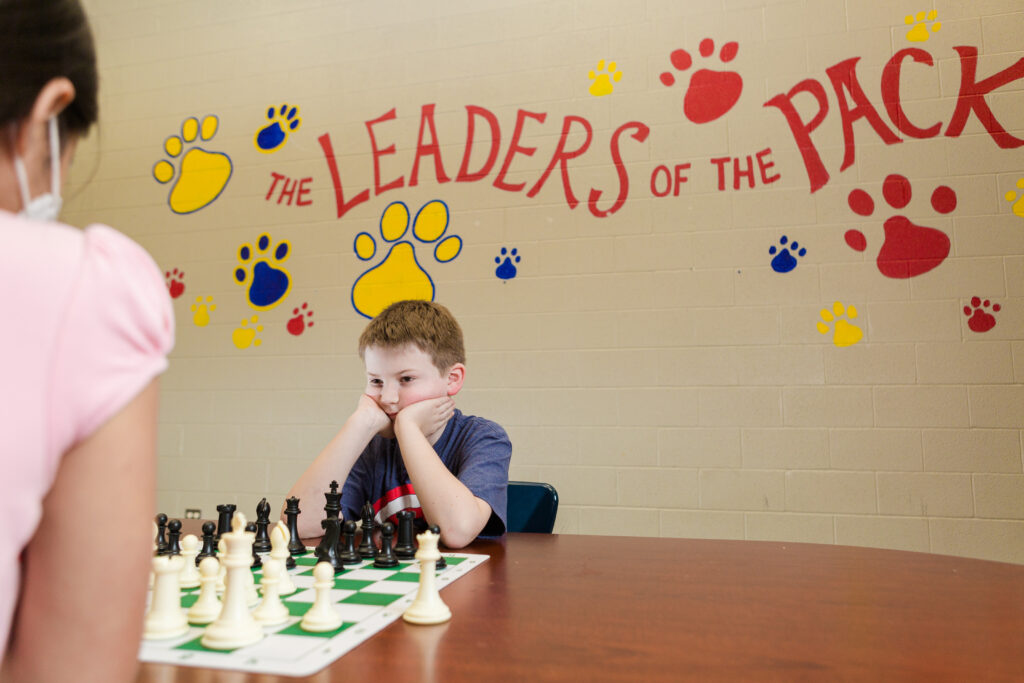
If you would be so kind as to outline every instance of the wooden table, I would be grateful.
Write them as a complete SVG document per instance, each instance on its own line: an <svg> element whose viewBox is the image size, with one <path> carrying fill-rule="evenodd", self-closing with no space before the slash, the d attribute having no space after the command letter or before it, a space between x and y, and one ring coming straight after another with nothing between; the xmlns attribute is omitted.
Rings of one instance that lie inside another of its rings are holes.
<svg viewBox="0 0 1024 683"><path fill-rule="evenodd" d="M490 559L441 593L454 614L449 624L420 628L398 621L306 681L541 681L780 680L863 681L886 680L939 681L1024 680L1024 566L910 552L791 543L554 535L513 534L498 542L476 542L466 551L490 554ZM143 663L137 681L148 683L267 683L299 679Z"/></svg>

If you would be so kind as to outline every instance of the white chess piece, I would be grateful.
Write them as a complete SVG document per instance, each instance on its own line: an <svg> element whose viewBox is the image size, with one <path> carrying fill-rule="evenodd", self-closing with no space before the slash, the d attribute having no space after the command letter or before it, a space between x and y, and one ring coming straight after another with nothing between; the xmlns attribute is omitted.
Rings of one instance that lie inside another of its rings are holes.
<svg viewBox="0 0 1024 683"><path fill-rule="evenodd" d="M145 616L143 638L150 640L172 638L188 633L189 627L185 614L180 604L180 588L178 579L184 559L180 556L164 556L153 557L152 566L155 580L149 609Z"/></svg>
<svg viewBox="0 0 1024 683"><path fill-rule="evenodd" d="M218 617L223 606L217 596L216 585L219 568L219 561L213 557L205 557L199 565L200 583L201 587L198 599L187 612L187 618L190 623L197 624L209 624Z"/></svg>
<svg viewBox="0 0 1024 683"><path fill-rule="evenodd" d="M194 588L200 585L200 578L195 559L199 552L199 543L198 539L195 535L189 534L181 540L181 555L184 561L183 567L179 579L181 588Z"/></svg>
<svg viewBox="0 0 1024 683"><path fill-rule="evenodd" d="M217 593L223 593L226 589L226 565L221 561L219 563L219 571L217 579L216 587ZM221 560L226 556L227 552L227 545L222 536L221 540L218 543L218 553L217 557Z"/></svg>
<svg viewBox="0 0 1024 683"><path fill-rule="evenodd" d="M420 546L415 556L420 563L420 577L418 591L416 598L403 615L405 621L415 624L438 624L448 621L451 617L450 610L440 597L435 578L436 561L441 557L438 548L438 536L428 531L416 536Z"/></svg>
<svg viewBox="0 0 1024 683"><path fill-rule="evenodd" d="M265 637L262 628L249 612L247 602L247 582L252 582L250 566L252 561L252 546L255 534L245 531L245 519L243 514L236 512L232 521L232 531L223 535L222 540L226 542L227 552L221 561L227 568L226 584L222 610L217 619L206 628L200 641L204 647L221 650L234 649L255 643Z"/></svg>
<svg viewBox="0 0 1024 683"><path fill-rule="evenodd" d="M284 522L279 521L270 535L272 548L270 555L271 561L277 562L281 570L279 583L277 588L279 596L284 596L292 594L297 590L287 570L287 559L290 554L287 547L291 537ZM269 560L264 560L265 565Z"/></svg>
<svg viewBox="0 0 1024 683"><path fill-rule="evenodd" d="M261 585L263 596L262 602L252 612L253 617L263 625L276 625L286 622L290 615L288 608L284 605L279 596L278 589L282 569L277 561L264 561Z"/></svg>
<svg viewBox="0 0 1024 683"><path fill-rule="evenodd" d="M300 626L303 630L311 632L325 632L339 628L343 622L341 615L335 610L331 603L330 593L334 586L334 570L330 563L320 562L314 568L313 573L315 581L314 586L316 594L314 602L305 614L300 622Z"/></svg>

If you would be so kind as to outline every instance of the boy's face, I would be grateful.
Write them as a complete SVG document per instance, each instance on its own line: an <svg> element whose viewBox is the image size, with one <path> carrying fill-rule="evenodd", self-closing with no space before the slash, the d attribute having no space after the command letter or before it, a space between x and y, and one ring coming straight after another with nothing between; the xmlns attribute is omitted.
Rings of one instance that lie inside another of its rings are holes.
<svg viewBox="0 0 1024 683"><path fill-rule="evenodd" d="M366 347L363 354L367 378L366 394L375 400L393 422L400 410L411 404L424 400L455 394L460 387L453 386L449 376L443 375L433 363L431 356L413 344L397 348Z"/></svg>

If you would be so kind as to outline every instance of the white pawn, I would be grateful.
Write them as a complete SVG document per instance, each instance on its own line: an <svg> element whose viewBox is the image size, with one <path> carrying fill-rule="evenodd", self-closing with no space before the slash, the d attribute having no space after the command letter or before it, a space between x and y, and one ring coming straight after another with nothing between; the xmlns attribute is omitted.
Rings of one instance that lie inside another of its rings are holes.
<svg viewBox="0 0 1024 683"><path fill-rule="evenodd" d="M181 570L183 560L181 556L165 556L153 557L152 566L155 577L154 586L149 609L145 616L143 638L148 640L173 638L187 633L189 628L185 613L181 607L180 587L178 583L178 577Z"/></svg>
<svg viewBox="0 0 1024 683"><path fill-rule="evenodd" d="M288 608L284 605L279 596L278 591L281 569L277 561L264 561L261 585L263 596L262 602L252 611L253 617L262 624L270 626L286 622L290 615Z"/></svg>
<svg viewBox="0 0 1024 683"><path fill-rule="evenodd" d="M199 552L199 543L198 539L195 535L188 534L181 541L181 553L184 563L179 579L181 588L193 588L200 586L200 577L196 565L195 559Z"/></svg>
<svg viewBox="0 0 1024 683"><path fill-rule="evenodd" d="M313 573L315 581L314 586L316 594L314 602L305 614L300 622L300 626L303 630L311 632L324 632L334 630L340 627L343 622L341 615L332 607L330 593L334 586L334 570L330 563L320 562L315 567Z"/></svg>
<svg viewBox="0 0 1024 683"><path fill-rule="evenodd" d="M246 603L247 582L253 581L250 567L252 560L252 546L255 534L244 530L245 519L243 514L236 512L232 521L232 532L222 535L227 551L221 562L227 567L226 586L221 614L204 631L199 643L207 648L221 650L235 649L258 642L265 636L263 630L250 613Z"/></svg>
<svg viewBox="0 0 1024 683"><path fill-rule="evenodd" d="M205 557L199 565L200 583L201 587L198 599L187 612L187 618L190 623L203 625L210 623L218 617L223 607L217 595L216 588L217 576L219 569L219 561L213 557Z"/></svg>
<svg viewBox="0 0 1024 683"><path fill-rule="evenodd" d="M271 561L277 563L281 570L277 593L281 596L291 595L297 590L287 570L287 560L289 553L287 547L290 540L290 535L285 524L279 520L270 535L272 547L270 554ZM268 560L264 560L265 567Z"/></svg>
<svg viewBox="0 0 1024 683"><path fill-rule="evenodd" d="M414 557L420 562L420 577L418 591L416 598L403 615L405 621L415 624L438 624L448 621L451 617L450 610L440 597L435 580L436 561L441 557L437 548L438 542L438 536L428 531L416 536L420 546Z"/></svg>

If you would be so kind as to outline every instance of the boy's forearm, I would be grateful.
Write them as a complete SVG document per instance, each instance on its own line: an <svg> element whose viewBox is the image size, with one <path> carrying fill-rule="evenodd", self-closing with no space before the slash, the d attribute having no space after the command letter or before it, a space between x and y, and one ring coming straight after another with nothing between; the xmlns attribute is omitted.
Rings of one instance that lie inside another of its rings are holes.
<svg viewBox="0 0 1024 683"><path fill-rule="evenodd" d="M320 522L324 517L322 508L324 491L328 490L331 481L336 479L342 487L356 461L376 432L371 426L365 423L354 413L346 422L331 441L314 460L291 488L287 497L298 497L303 503L305 509L303 514L299 516L298 525L300 536L307 538L321 536L323 532Z"/></svg>
<svg viewBox="0 0 1024 683"><path fill-rule="evenodd" d="M476 496L456 477L444 465L427 439L414 424L402 425L396 422L395 432L406 468L425 516L431 524L437 524L441 529L441 541L450 548L460 548L474 540L486 524L491 512L490 506Z"/></svg>

